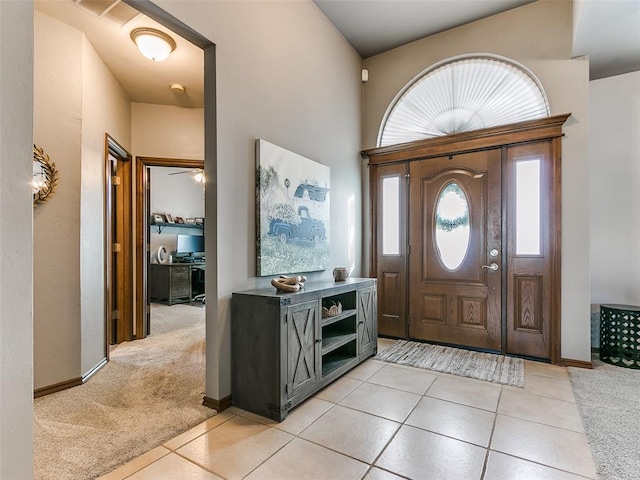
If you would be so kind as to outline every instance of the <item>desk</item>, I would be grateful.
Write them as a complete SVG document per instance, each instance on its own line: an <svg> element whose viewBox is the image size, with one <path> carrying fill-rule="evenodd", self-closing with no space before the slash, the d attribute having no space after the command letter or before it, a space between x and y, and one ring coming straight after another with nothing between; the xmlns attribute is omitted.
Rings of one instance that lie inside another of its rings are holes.
<svg viewBox="0 0 640 480"><path fill-rule="evenodd" d="M191 301L194 296L204 292L204 272L205 266L203 262L195 262L193 263L151 264L149 275L149 291L150 301L166 303L170 305L177 303L187 303Z"/></svg>
<svg viewBox="0 0 640 480"><path fill-rule="evenodd" d="M605 362L619 366L636 369L640 369L640 307L628 305L601 305L600 352L600 359Z"/></svg>

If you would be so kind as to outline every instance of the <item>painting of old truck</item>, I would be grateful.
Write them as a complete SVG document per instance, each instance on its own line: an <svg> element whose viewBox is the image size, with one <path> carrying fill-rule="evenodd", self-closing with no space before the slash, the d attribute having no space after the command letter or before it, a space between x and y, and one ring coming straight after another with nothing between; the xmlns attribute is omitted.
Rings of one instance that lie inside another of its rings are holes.
<svg viewBox="0 0 640 480"><path fill-rule="evenodd" d="M326 270L329 260L330 200L330 169L326 166L261 139L256 140L256 183L257 255L256 268L258 276Z"/></svg>

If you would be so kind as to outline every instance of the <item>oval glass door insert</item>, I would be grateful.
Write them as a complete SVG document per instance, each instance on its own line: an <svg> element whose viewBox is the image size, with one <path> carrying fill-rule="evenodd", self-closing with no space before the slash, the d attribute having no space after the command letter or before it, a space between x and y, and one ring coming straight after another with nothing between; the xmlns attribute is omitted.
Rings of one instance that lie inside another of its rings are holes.
<svg viewBox="0 0 640 480"><path fill-rule="evenodd" d="M435 209L435 244L440 260L447 269L452 271L458 269L463 263L467 253L470 241L470 229L469 206L466 196L460 185L455 182L451 182L445 186L438 198Z"/></svg>

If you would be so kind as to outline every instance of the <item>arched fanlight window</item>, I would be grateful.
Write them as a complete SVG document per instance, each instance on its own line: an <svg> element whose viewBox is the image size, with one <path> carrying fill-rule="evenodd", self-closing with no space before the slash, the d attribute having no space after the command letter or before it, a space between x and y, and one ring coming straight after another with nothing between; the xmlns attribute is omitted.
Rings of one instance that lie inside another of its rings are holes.
<svg viewBox="0 0 640 480"><path fill-rule="evenodd" d="M539 81L528 69L510 60L492 55L478 54L452 58L431 66L411 81L396 97L385 114L378 137L378 146L386 146L523 121L546 117L550 114L547 98Z"/></svg>

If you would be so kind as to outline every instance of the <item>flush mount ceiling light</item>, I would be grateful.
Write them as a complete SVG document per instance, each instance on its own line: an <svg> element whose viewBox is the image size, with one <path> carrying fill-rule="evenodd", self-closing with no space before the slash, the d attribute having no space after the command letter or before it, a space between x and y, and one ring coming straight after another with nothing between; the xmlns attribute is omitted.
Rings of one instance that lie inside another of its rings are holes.
<svg viewBox="0 0 640 480"><path fill-rule="evenodd" d="M130 33L131 38L137 46L141 54L150 60L158 62L166 60L171 52L176 49L176 43L170 36L165 33L155 29L149 28L136 28Z"/></svg>

